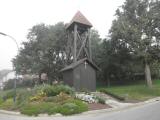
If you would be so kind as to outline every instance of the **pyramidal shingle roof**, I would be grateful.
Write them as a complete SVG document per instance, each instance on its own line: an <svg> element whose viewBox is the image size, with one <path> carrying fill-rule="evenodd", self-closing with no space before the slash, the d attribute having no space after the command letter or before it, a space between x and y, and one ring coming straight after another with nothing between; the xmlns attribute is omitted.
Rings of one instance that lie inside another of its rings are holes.
<svg viewBox="0 0 160 120"><path fill-rule="evenodd" d="M86 17L79 11L78 11L72 19L69 25L69 26L73 24L74 23L78 23L86 25L90 27L92 27L92 25Z"/></svg>

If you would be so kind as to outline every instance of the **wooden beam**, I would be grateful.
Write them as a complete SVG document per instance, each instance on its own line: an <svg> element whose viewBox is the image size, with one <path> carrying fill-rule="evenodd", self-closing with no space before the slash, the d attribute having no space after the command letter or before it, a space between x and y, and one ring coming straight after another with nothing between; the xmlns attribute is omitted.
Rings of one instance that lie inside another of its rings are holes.
<svg viewBox="0 0 160 120"><path fill-rule="evenodd" d="M73 58L74 64L77 60L77 55L76 57L77 49L77 25L75 23L74 28L74 44L73 48L74 46L73 53Z"/></svg>
<svg viewBox="0 0 160 120"><path fill-rule="evenodd" d="M83 41L81 46L79 50L77 56L77 60L79 58L80 54L86 43L87 37L83 40ZM82 40L79 34L77 33L78 36L80 40Z"/></svg>
<svg viewBox="0 0 160 120"><path fill-rule="evenodd" d="M87 56L87 58L89 58L89 54L86 47L85 49L84 47L84 50Z"/></svg>
<svg viewBox="0 0 160 120"><path fill-rule="evenodd" d="M88 44L89 54L89 58L92 62L92 56L91 43L91 31L92 30L88 29L89 38L88 39Z"/></svg>

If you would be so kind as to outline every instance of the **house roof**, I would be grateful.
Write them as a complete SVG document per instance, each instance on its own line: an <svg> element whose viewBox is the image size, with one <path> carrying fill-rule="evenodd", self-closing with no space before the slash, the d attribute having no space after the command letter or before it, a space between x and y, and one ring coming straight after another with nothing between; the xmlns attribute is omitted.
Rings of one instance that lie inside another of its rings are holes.
<svg viewBox="0 0 160 120"><path fill-rule="evenodd" d="M66 71L72 69L73 69L79 65L85 62L85 61L93 67L94 69L99 70L100 70L93 62L86 58L82 59L74 63L73 63L59 71L62 72Z"/></svg>
<svg viewBox="0 0 160 120"><path fill-rule="evenodd" d="M86 17L79 11L78 11L72 19L70 23L69 23L67 27L68 29L71 25L72 27L72 24L77 23L81 24L86 25L89 27L92 27L92 25Z"/></svg>

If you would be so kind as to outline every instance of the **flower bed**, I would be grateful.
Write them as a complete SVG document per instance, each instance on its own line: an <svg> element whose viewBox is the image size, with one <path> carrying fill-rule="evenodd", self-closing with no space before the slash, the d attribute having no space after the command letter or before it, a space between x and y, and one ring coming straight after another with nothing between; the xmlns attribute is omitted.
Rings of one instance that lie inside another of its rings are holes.
<svg viewBox="0 0 160 120"><path fill-rule="evenodd" d="M33 115L37 116L39 114L49 114L49 115L53 114L60 113L64 115L67 115L80 113L88 110L88 104L81 100L77 100L74 96L74 90L68 86L60 84L61 85L47 85L35 87L35 88L29 91L23 89L19 90L17 90L16 104L13 103L13 97L12 93L11 95L9 94L13 92L11 92L4 94L5 98L4 100L2 99L0 99L0 107L1 109L12 110L20 111L23 114L29 115Z"/></svg>
<svg viewBox="0 0 160 120"><path fill-rule="evenodd" d="M96 96L92 94L80 93L76 93L75 97L78 99L82 100L89 103L98 103L105 104L105 100Z"/></svg>

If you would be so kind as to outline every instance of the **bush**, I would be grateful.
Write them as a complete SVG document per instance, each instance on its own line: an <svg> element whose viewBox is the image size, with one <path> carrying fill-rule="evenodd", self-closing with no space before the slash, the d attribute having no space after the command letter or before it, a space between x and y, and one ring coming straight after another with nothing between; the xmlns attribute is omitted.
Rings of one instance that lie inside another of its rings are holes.
<svg viewBox="0 0 160 120"><path fill-rule="evenodd" d="M61 104L65 103L67 100L71 100L75 99L73 98L69 95L65 93L61 92L59 95L50 97L45 97L44 100L46 102L52 102L56 103Z"/></svg>
<svg viewBox="0 0 160 120"><path fill-rule="evenodd" d="M30 101L42 101L46 96L46 95L42 90L39 92L34 96L30 97Z"/></svg>
<svg viewBox="0 0 160 120"><path fill-rule="evenodd" d="M62 115L67 115L79 113L83 112L88 110L88 108L87 104L82 102L83 101L75 100L69 100L67 101L63 104L62 105L54 103L48 102L35 102L29 103L23 106L20 110L22 114L30 115L31 116L35 115L36 117L39 114L46 113L50 115L52 114L59 113L64 114Z"/></svg>
<svg viewBox="0 0 160 120"><path fill-rule="evenodd" d="M47 85L41 86L35 89L37 89L42 90L46 95L46 96L50 97L51 96L55 96L61 93L62 92L70 95L74 94L74 90L71 88L69 86L60 84L61 85Z"/></svg>
<svg viewBox="0 0 160 120"><path fill-rule="evenodd" d="M97 97L99 103L104 104L106 104L105 101L106 100L100 97Z"/></svg>
<svg viewBox="0 0 160 120"><path fill-rule="evenodd" d="M8 91L3 95L3 99L6 100L14 97L15 95L15 91L14 90L10 90Z"/></svg>
<svg viewBox="0 0 160 120"><path fill-rule="evenodd" d="M41 113L40 110L40 105L39 104L35 104L27 103L29 104L25 104L20 110L22 114L25 114L30 116L35 115L36 116Z"/></svg>
<svg viewBox="0 0 160 120"><path fill-rule="evenodd" d="M0 106L4 101L1 97L0 100Z"/></svg>
<svg viewBox="0 0 160 120"><path fill-rule="evenodd" d="M14 108L14 106L13 99L7 99L7 100L0 104L0 108L2 109L9 110L13 110Z"/></svg>
<svg viewBox="0 0 160 120"><path fill-rule="evenodd" d="M69 102L76 104L78 106L78 110L77 113L80 113L88 110L88 104L82 101L78 100L72 100Z"/></svg>
<svg viewBox="0 0 160 120"><path fill-rule="evenodd" d="M22 114L24 114L32 116L32 115L37 116L38 114L45 113L56 113L53 111L52 112L49 110L53 110L53 108L58 105L55 104L53 103L37 102L32 102L34 103L29 103L23 106L20 110Z"/></svg>
<svg viewBox="0 0 160 120"><path fill-rule="evenodd" d="M72 100L74 99L69 95L65 93L61 92L60 94L55 97L55 101L53 101L61 104L63 104L65 101Z"/></svg>
<svg viewBox="0 0 160 120"><path fill-rule="evenodd" d="M60 113L64 115L69 115L79 113L78 109L79 111L79 106L74 103L65 103L65 104L58 108L59 113Z"/></svg>
<svg viewBox="0 0 160 120"><path fill-rule="evenodd" d="M16 98L17 102L16 100L18 106L19 106L23 105L29 101L30 96L31 96L35 93L31 90L27 90L25 89L23 90L19 90L17 93L17 98L16 96L17 100Z"/></svg>
<svg viewBox="0 0 160 120"><path fill-rule="evenodd" d="M62 105L59 109L59 113L63 114L64 115L68 115L80 113L88 110L88 105L85 103L79 100L71 100Z"/></svg>

